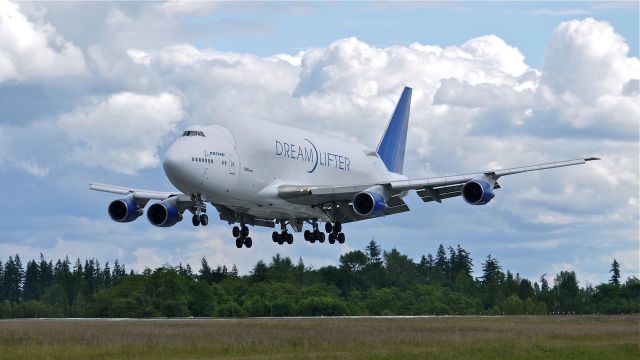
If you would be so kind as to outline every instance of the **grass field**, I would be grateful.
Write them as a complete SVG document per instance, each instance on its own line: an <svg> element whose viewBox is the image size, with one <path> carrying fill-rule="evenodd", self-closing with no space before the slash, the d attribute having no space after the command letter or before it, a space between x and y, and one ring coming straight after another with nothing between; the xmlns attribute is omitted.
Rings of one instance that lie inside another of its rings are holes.
<svg viewBox="0 0 640 360"><path fill-rule="evenodd" d="M0 359L22 359L43 358L56 359L85 358L145 359L260 358L295 359L299 358L408 359L531 359L552 358L575 359L640 359L640 316L577 316L573 317L442 317L420 318L340 318L220 320L212 319L156 320L0 320Z"/></svg>

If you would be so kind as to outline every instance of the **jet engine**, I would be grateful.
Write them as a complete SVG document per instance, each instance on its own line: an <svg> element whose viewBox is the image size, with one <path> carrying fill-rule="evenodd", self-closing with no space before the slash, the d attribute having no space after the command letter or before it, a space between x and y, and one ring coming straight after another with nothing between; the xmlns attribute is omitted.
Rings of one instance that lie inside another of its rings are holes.
<svg viewBox="0 0 640 360"><path fill-rule="evenodd" d="M156 203L150 206L147 212L147 217L150 223L155 226L160 227L170 227L181 221L183 217L179 210L171 201L166 200L161 202Z"/></svg>
<svg viewBox="0 0 640 360"><path fill-rule="evenodd" d="M376 192L372 191L362 191L354 196L353 203L352 205L354 210L358 215L363 216L373 216L380 215L387 207L385 198L380 194Z"/></svg>
<svg viewBox="0 0 640 360"><path fill-rule="evenodd" d="M479 179L475 180L472 180L464 184L462 191L462 196L466 202L472 205L485 205L493 199L495 195L493 191L493 186L486 181Z"/></svg>
<svg viewBox="0 0 640 360"><path fill-rule="evenodd" d="M112 220L119 222L130 222L135 220L143 214L143 210L136 202L133 198L125 198L112 201L108 207L108 212Z"/></svg>

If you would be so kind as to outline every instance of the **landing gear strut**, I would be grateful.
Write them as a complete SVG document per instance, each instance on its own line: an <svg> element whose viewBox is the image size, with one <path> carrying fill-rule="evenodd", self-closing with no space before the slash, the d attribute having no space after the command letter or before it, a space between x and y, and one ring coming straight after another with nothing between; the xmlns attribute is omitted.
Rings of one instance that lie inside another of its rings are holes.
<svg viewBox="0 0 640 360"><path fill-rule="evenodd" d="M272 240L280 245L284 244L285 242L288 244L292 244L294 239L292 234L287 232L286 226L287 224L285 220L279 220L279 222L281 226L281 232L279 233L275 231L272 234Z"/></svg>
<svg viewBox="0 0 640 360"><path fill-rule="evenodd" d="M342 231L342 226L340 222L336 221L333 225L332 227L330 223L325 224L325 230L332 230L330 231L326 231L329 232L329 243L334 244L336 240L337 241L342 245L345 241L345 237L344 233L340 232Z"/></svg>
<svg viewBox="0 0 640 360"><path fill-rule="evenodd" d="M236 226L232 227L232 234L235 239L236 237L236 247L240 249L243 245L248 248L252 248L252 240L249 236L249 229L244 223L241 219L241 223L240 227Z"/></svg>
<svg viewBox="0 0 640 360"><path fill-rule="evenodd" d="M305 240L311 243L315 243L317 241L321 243L324 243L326 238L325 239L325 234L318 229L318 224L316 220L315 219L312 223L313 230L311 231L307 230L304 232L304 236Z"/></svg>

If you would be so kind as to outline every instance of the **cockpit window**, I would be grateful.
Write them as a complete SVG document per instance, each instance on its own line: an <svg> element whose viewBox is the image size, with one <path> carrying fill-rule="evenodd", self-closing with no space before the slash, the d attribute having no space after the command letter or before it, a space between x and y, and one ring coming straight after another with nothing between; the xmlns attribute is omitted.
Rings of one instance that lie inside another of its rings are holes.
<svg viewBox="0 0 640 360"><path fill-rule="evenodd" d="M182 135L183 136L200 136L205 137L204 133L201 131L184 131Z"/></svg>

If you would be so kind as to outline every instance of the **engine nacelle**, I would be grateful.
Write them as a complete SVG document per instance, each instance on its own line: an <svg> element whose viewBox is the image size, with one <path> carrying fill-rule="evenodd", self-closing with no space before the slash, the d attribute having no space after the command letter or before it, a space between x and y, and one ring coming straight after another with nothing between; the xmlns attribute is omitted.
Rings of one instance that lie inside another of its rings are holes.
<svg viewBox="0 0 640 360"><path fill-rule="evenodd" d="M119 222L130 222L135 220L144 213L143 212L142 208L137 204L133 198L123 198L111 202L108 208L108 212L112 220Z"/></svg>
<svg viewBox="0 0 640 360"><path fill-rule="evenodd" d="M387 207L385 198L380 194L376 192L372 191L364 191L355 195L352 206L354 210L358 215L363 216L373 216L380 215Z"/></svg>
<svg viewBox="0 0 640 360"><path fill-rule="evenodd" d="M485 205L493 199L495 195L493 191L492 185L487 182L483 180L473 180L468 182L463 186L462 191L462 196L466 202L472 205Z"/></svg>
<svg viewBox="0 0 640 360"><path fill-rule="evenodd" d="M150 223L155 226L162 227L170 227L181 221L183 217L179 210L174 204L166 200L161 202L151 205L147 211L147 217Z"/></svg>

